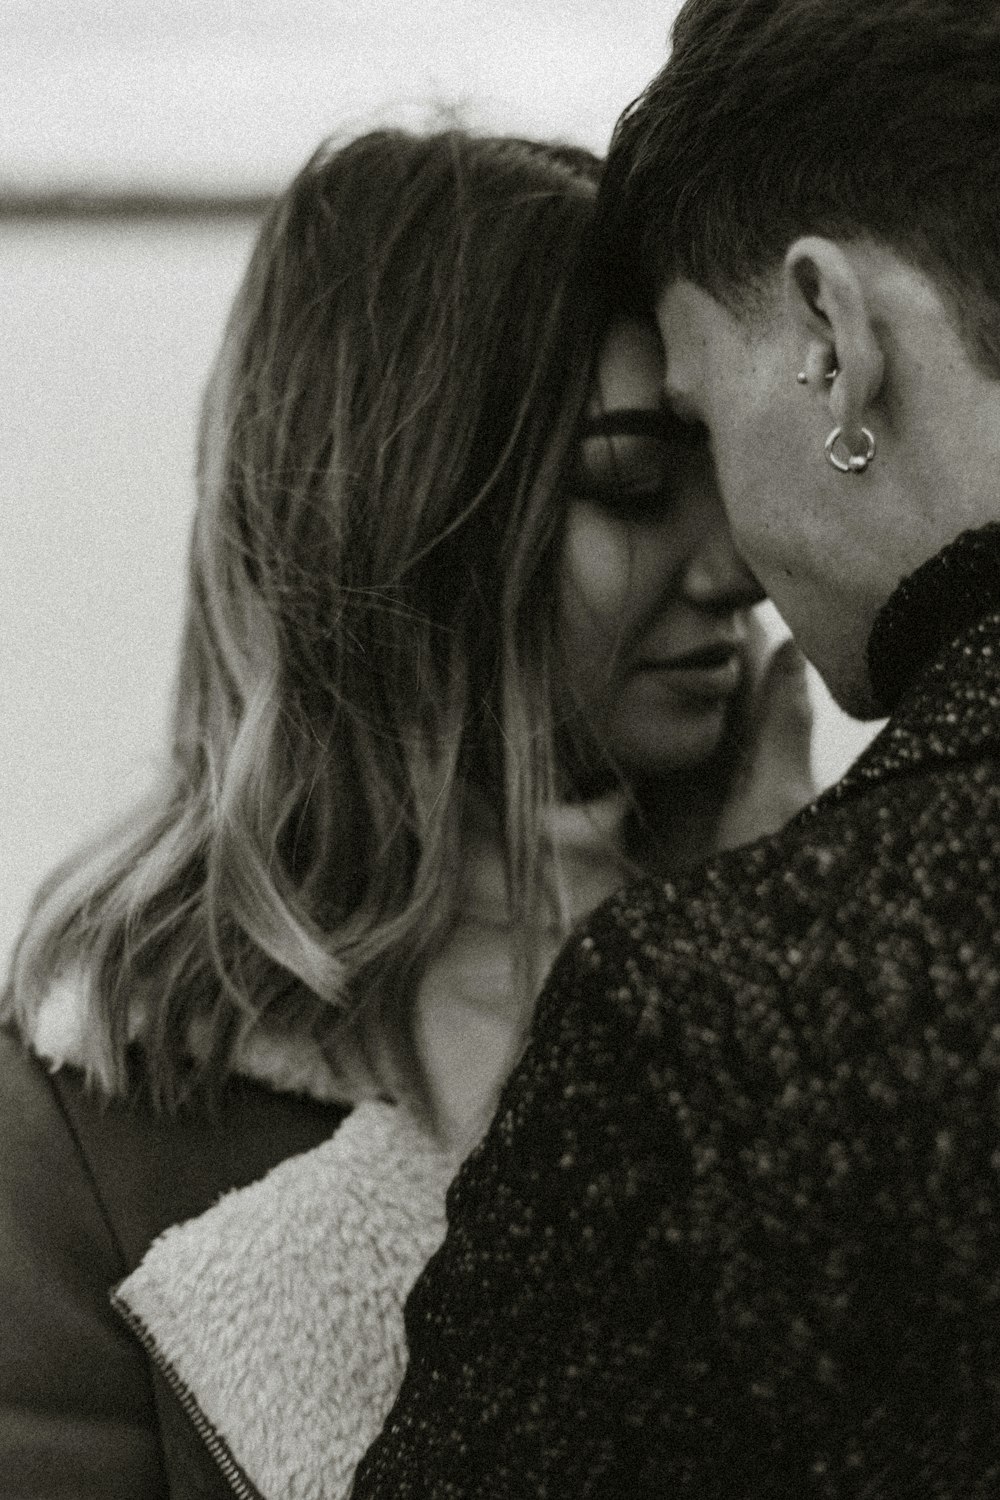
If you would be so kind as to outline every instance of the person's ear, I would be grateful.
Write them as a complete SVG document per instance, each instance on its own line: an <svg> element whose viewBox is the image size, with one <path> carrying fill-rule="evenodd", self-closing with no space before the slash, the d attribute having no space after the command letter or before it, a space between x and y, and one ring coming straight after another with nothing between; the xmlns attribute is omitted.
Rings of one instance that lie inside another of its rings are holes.
<svg viewBox="0 0 1000 1500"><path fill-rule="evenodd" d="M787 251L783 266L783 287L786 309L802 359L800 379L827 402L832 422L848 432L859 429L884 384L885 358L872 318L864 282L854 262L837 242L817 235L797 238Z"/></svg>

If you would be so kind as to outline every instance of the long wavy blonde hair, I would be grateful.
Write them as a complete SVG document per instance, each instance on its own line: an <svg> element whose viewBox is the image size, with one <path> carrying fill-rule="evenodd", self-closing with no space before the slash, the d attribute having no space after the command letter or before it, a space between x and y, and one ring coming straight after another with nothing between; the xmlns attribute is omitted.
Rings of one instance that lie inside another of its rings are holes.
<svg viewBox="0 0 1000 1500"><path fill-rule="evenodd" d="M185 625L176 685L169 775L119 827L69 858L41 887L17 948L2 1008L26 1029L56 978L71 971L85 993L87 1073L110 1094L127 1088L129 1046L140 1047L152 1099L163 1109L216 1090L247 1030L265 1025L315 1038L351 1093L360 1069L389 1095L424 1087L409 1025L415 986L454 925L461 898L463 805L471 787L493 812L504 852L511 924L520 935L521 973L528 976L540 908L541 810L553 796L554 575L564 507L560 492L606 309L586 249L599 163L586 151L450 130L427 136L385 130L318 150L268 214L237 296L203 404ZM203 1038L196 1066L187 1053L193 1027Z"/></svg>

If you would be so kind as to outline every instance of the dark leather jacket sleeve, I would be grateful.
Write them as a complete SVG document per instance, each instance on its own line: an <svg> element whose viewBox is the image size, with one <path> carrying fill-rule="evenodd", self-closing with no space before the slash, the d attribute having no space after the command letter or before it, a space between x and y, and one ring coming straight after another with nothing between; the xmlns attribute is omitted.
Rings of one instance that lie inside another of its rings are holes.
<svg viewBox="0 0 1000 1500"><path fill-rule="evenodd" d="M166 1494L155 1409L146 1358L110 1309L107 1290L125 1273L125 1261L49 1074L10 1036L0 1031L0 1500L158 1500Z"/></svg>

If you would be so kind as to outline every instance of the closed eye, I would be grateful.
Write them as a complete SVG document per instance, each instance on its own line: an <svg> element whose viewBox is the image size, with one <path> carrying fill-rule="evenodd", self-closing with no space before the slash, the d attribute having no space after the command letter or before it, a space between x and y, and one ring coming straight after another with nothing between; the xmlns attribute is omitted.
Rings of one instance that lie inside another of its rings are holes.
<svg viewBox="0 0 1000 1500"><path fill-rule="evenodd" d="M702 432L679 422L662 408L608 411L586 418L581 426L569 488L573 494L589 499L620 519L640 524L657 522L669 510L681 473L687 470L692 458L705 452Z"/></svg>

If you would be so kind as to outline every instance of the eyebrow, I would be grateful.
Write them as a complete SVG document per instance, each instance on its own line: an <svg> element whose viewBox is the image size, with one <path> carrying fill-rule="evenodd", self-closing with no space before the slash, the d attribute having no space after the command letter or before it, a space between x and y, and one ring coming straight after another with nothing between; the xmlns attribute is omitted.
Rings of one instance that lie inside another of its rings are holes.
<svg viewBox="0 0 1000 1500"><path fill-rule="evenodd" d="M623 408L585 418L581 421L579 432L581 439L600 436L629 435L662 437L669 434L676 425L666 410L646 408Z"/></svg>

